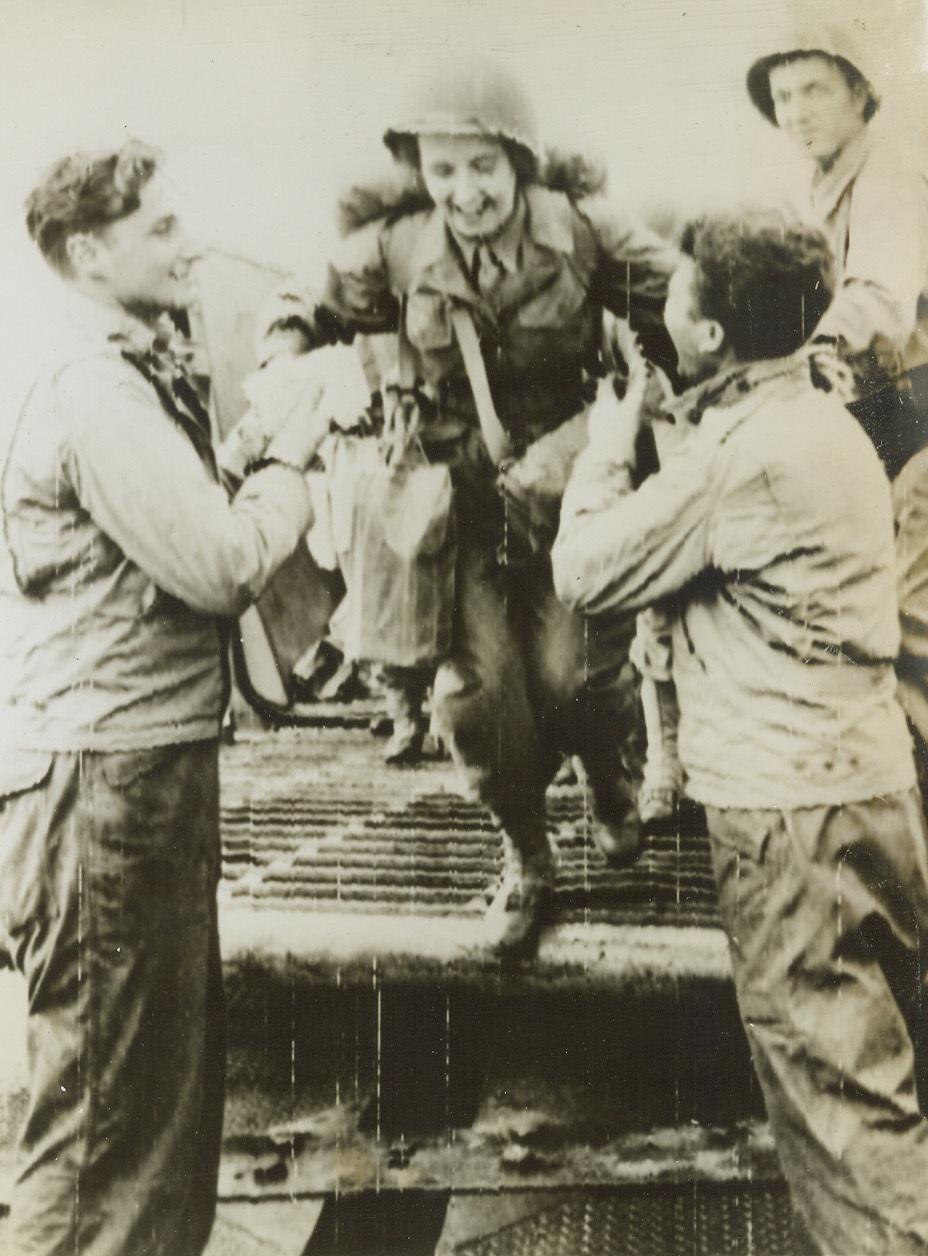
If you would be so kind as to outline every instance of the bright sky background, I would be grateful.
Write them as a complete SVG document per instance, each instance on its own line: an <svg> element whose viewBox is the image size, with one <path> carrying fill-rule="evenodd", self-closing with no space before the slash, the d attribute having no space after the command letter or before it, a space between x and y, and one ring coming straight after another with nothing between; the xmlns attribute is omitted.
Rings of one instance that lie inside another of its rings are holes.
<svg viewBox="0 0 928 1256"><path fill-rule="evenodd" d="M337 187L381 157L380 136L430 53L474 49L495 54L521 72L536 100L544 139L607 157L614 192L640 204L669 205L684 213L711 204L775 196L803 186L795 157L780 135L754 112L744 88L744 74L755 56L779 47L782 0L143 0L0 0L0 239L5 275L0 290L0 364L20 369L50 282L24 234L21 205L26 193L49 162L77 147L104 147L132 134L163 147L174 181L184 193L187 223L206 242L288 267L316 267L333 236L332 207ZM895 72L885 98L908 127L927 114L896 89L912 83L898 72L925 62L923 33L915 20L890 55L881 52L881 64ZM818 3L862 8L861 30L883 33L886 16L902 5L921 14L924 0L798 0L804 10Z"/></svg>

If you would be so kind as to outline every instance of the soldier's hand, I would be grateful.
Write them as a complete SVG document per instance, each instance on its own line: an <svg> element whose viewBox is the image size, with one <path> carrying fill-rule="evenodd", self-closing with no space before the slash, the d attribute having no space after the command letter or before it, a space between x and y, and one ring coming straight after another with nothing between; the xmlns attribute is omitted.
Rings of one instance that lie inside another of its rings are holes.
<svg viewBox="0 0 928 1256"><path fill-rule="evenodd" d="M642 379L640 386L630 384L624 398L620 399L615 391L614 377L610 376L600 382L595 400L590 410L588 422L589 445L598 457L608 461L634 464L636 439L640 427L641 411L640 404L647 381Z"/></svg>
<svg viewBox="0 0 928 1256"><path fill-rule="evenodd" d="M428 385L418 384L411 388L399 386L395 371L385 375L383 383L384 425L381 441L381 449L386 466L398 466L417 443L427 415L434 405L434 395Z"/></svg>
<svg viewBox="0 0 928 1256"><path fill-rule="evenodd" d="M613 359L623 358L628 371L624 392L620 399L615 385L623 383L621 377L609 376L599 384L596 401L590 411L589 428L590 442L606 457L619 461L634 461L633 451L640 430L664 415L673 396L671 385L664 372L646 360L637 339L626 321L613 318L607 328Z"/></svg>
<svg viewBox="0 0 928 1256"><path fill-rule="evenodd" d="M263 337L261 348L261 363L267 363L279 357L290 357L305 354L310 346L306 334L298 328L292 327L276 327Z"/></svg>
<svg viewBox="0 0 928 1256"><path fill-rule="evenodd" d="M302 390L299 400L291 406L286 421L268 445L266 452L269 456L305 469L312 460L331 429L331 418L327 407L321 404L324 394L322 381L316 380Z"/></svg>

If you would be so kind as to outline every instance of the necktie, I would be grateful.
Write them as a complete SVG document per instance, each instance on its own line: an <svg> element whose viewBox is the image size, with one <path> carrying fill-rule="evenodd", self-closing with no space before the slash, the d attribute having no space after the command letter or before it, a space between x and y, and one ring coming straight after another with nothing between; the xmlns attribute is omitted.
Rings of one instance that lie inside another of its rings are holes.
<svg viewBox="0 0 928 1256"><path fill-rule="evenodd" d="M487 241L480 241L475 248L472 256L471 273L471 280L475 289L479 293L484 294L492 290L506 274L506 267Z"/></svg>
<svg viewBox="0 0 928 1256"><path fill-rule="evenodd" d="M159 325L157 334L148 351L140 352L126 340L126 347L122 348L123 357L133 365L154 387L164 407L178 425L183 430L212 475L218 479L218 475L212 443L209 414L189 373L187 343L178 335L167 335L163 326ZM124 337L116 336L116 341L122 341Z"/></svg>

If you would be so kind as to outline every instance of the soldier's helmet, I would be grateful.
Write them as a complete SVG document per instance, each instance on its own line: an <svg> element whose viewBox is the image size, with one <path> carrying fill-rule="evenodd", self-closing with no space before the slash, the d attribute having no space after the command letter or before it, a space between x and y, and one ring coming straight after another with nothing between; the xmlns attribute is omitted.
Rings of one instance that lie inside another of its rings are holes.
<svg viewBox="0 0 928 1256"><path fill-rule="evenodd" d="M418 88L404 115L384 133L384 143L397 158L408 159L410 148L423 135L447 135L480 136L498 139L522 151L534 165L540 157L536 115L530 98L521 82L508 68L493 61L468 59L443 68Z"/></svg>
<svg viewBox="0 0 928 1256"><path fill-rule="evenodd" d="M788 25L778 40L778 50L754 60L747 75L747 89L753 104L768 121L777 126L769 79L771 69L800 55L819 54L837 63L850 83L860 83L866 90L868 98L864 113L865 120L870 120L881 102L875 84L879 77L875 56L856 27L849 22L842 24L834 22L804 22L800 20Z"/></svg>

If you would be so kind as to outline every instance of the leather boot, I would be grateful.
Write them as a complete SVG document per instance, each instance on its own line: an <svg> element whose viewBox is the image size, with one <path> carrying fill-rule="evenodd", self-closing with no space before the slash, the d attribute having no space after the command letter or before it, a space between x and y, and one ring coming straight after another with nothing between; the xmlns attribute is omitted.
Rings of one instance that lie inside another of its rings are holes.
<svg viewBox="0 0 928 1256"><path fill-rule="evenodd" d="M555 879L554 859L547 838L529 855L520 852L510 836L504 832L504 866L501 882L487 911L484 922L486 945L501 959L529 958L536 953L542 927L547 922L552 904Z"/></svg>

